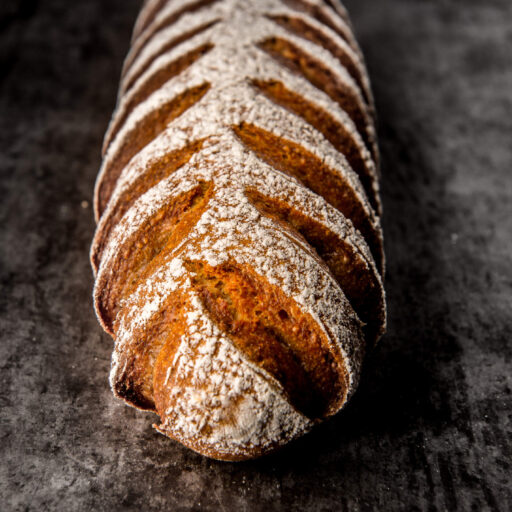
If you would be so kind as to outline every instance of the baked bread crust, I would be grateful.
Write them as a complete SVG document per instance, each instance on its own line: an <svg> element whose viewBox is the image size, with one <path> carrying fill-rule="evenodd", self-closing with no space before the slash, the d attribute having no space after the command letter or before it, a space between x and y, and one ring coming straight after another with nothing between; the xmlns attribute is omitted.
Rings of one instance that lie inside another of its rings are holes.
<svg viewBox="0 0 512 512"><path fill-rule="evenodd" d="M132 46L125 62L117 107L105 137L103 162L95 188L95 213L98 224L91 250L91 261L96 277L93 302L101 324L115 339L110 380L114 394L136 408L157 412L162 420L157 430L204 455L223 460L241 460L267 454L311 429L315 424L339 412L356 388L366 347L375 344L385 331L386 309L382 279L384 264L373 99L362 57L350 27L347 14L338 0L187 0L147 0L135 25Z"/></svg>

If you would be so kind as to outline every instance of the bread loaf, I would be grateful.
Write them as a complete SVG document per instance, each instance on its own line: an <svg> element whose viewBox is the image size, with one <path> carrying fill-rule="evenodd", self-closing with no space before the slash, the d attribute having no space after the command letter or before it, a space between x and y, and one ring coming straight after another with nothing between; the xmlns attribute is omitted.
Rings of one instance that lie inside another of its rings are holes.
<svg viewBox="0 0 512 512"><path fill-rule="evenodd" d="M385 331L386 315L382 278L384 267L373 100L361 53L352 33L346 12L338 0L147 0L135 25L132 45L124 65L117 107L105 137L103 162L95 187L95 212L98 224L90 256L96 276L94 298L98 320L115 341L110 380L114 394L136 408L157 412L161 420L156 430L207 456L227 460L241 460L266 454L310 430L314 425L338 412L356 389L366 348L372 346Z"/></svg>

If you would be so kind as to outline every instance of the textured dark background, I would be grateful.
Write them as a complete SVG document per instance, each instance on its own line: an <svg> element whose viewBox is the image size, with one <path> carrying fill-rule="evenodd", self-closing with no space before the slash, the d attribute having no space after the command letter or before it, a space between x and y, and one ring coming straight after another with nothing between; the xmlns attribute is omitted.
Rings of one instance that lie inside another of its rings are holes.
<svg viewBox="0 0 512 512"><path fill-rule="evenodd" d="M352 0L348 2L368 63L379 110L388 269L389 332L367 363L361 386L352 403L336 418L275 456L249 463L228 464L208 460L155 433L150 424L156 419L115 402L106 383L112 344L96 323L91 306L92 279L87 252L94 229L90 201L100 158L100 144L114 103L120 68L139 3L135 0L0 0L0 436L0 510L5 511L43 510L388 511L512 511L511 470L512 152L512 2L508 0Z"/></svg>

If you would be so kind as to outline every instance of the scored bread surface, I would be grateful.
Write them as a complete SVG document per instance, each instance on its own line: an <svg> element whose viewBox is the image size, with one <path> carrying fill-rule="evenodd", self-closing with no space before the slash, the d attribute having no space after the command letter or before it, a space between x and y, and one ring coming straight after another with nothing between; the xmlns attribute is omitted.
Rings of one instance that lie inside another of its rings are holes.
<svg viewBox="0 0 512 512"><path fill-rule="evenodd" d="M314 425L339 411L357 387L365 350L375 344L385 331L386 311L382 280L384 265L373 99L361 53L352 33L346 11L338 0L147 0L135 25L131 49L124 64L117 107L105 137L103 163L95 186L95 213L98 224L91 250L91 262L96 275L94 294L95 308L102 326L115 340L110 381L114 394L134 407L159 413L158 431L207 456L225 460L241 460L269 453L311 429Z"/></svg>

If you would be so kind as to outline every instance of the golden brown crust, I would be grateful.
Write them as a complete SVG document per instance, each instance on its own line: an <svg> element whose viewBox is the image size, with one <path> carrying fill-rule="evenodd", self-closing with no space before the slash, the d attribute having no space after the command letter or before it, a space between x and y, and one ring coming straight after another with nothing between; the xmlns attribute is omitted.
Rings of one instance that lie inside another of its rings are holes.
<svg viewBox="0 0 512 512"><path fill-rule="evenodd" d="M238 126L234 126L233 130L240 139L261 158L274 167L297 178L307 187L322 197L345 215L364 236L376 261L378 268L382 268L383 260L383 252L382 241L379 234L370 220L368 213L352 188L345 179L300 145L275 135L254 125L242 123Z"/></svg>
<svg viewBox="0 0 512 512"><path fill-rule="evenodd" d="M129 69L131 65L138 57L146 45L156 33L175 23L182 17L187 14L193 13L206 7L210 6L220 0L198 0L190 3L181 8L172 11L161 19L157 20L155 18L169 2L168 0L159 0L147 14L144 23L135 29L133 34L134 46L135 51L132 50L128 55L123 66L123 76Z"/></svg>
<svg viewBox="0 0 512 512"><path fill-rule="evenodd" d="M381 208L379 197L376 172L370 158L366 157L364 149L354 138L350 131L339 122L330 114L318 106L310 102L302 96L288 89L279 81L270 81L254 80L253 84L271 99L277 103L282 105L303 118L323 134L346 159L358 176L374 209L380 214Z"/></svg>
<svg viewBox="0 0 512 512"><path fill-rule="evenodd" d="M151 112L138 122L130 132L124 136L123 141L109 160L105 167L103 179L98 189L98 216L102 215L109 200L118 178L124 168L134 155L138 153L153 140L175 119L201 99L211 86L206 83L188 90L167 102L160 108Z"/></svg>
<svg viewBox="0 0 512 512"><path fill-rule="evenodd" d="M333 353L325 336L310 316L303 313L294 301L287 298L278 287L266 283L248 268L231 263L213 267L202 262L186 262L185 266L192 274L192 285L212 319L230 338L238 349L251 361L265 370L281 383L294 407L310 418L325 417L330 411L339 409L340 397L345 397L347 382L338 361L340 356Z"/></svg>
<svg viewBox="0 0 512 512"><path fill-rule="evenodd" d="M177 349L180 338L184 333L185 322L183 316L185 312L186 296L181 293L177 292L170 295L162 309L152 319L150 323L133 332L131 343L123 348L122 356L123 362L122 368L117 372L112 381L112 387L115 394L134 407L144 410L150 410L156 412L155 402L154 383L155 361L159 358L166 361L172 360Z"/></svg>
<svg viewBox="0 0 512 512"><path fill-rule="evenodd" d="M158 413L161 421L156 430L200 453L221 460L243 460L267 454L309 431L314 425L341 410L356 388L367 346L372 346L385 331L386 315L382 277L384 263L378 179L378 151L374 135L373 102L364 67L345 12L337 0L183 0L147 0L136 26L132 49L126 61L118 106L104 140L104 161L96 184L95 211L99 221L90 256L96 275L94 302L100 323L115 339L110 380L113 393L133 407Z"/></svg>
<svg viewBox="0 0 512 512"><path fill-rule="evenodd" d="M197 187L178 195L171 204L167 204L148 219L135 234L124 240L118 250L115 258L110 261L108 276L99 277L99 288L101 292L96 297L96 311L107 331L113 333L112 326L122 304L123 298L131 294L136 287L138 283L152 273L159 263L158 255L165 256L168 252L172 251L194 226L205 209L211 194L211 186L207 183L199 183Z"/></svg>
<svg viewBox="0 0 512 512"><path fill-rule="evenodd" d="M340 24L335 22L335 18L329 16L325 11L325 9L320 6L315 2L310 2L302 0L285 0L283 2L295 10L304 12L328 27L346 41L355 51L359 51L358 46L350 30L349 26L347 26L348 20L348 16L343 16L344 25L340 26ZM335 12L339 14L338 10Z"/></svg>
<svg viewBox="0 0 512 512"><path fill-rule="evenodd" d="M371 93L365 80L363 72L356 62L357 56L351 55L339 45L315 27L304 20L296 17L281 15L271 17L274 21L293 33L320 45L332 53L346 69L360 88L367 104L372 105Z"/></svg>
<svg viewBox="0 0 512 512"><path fill-rule="evenodd" d="M296 72L301 74L316 87L322 90L340 105L353 121L372 155L375 159L376 153L374 136L370 129L370 123L367 114L353 91L340 82L334 74L326 67L292 43L284 39L275 37L264 40L260 43L260 47L274 57L278 62Z"/></svg>
<svg viewBox="0 0 512 512"><path fill-rule="evenodd" d="M116 118L110 128L104 143L104 153L119 131L126 121L128 117L135 107L145 100L154 92L159 89L162 85L173 77L178 75L213 48L213 44L204 44L175 60L170 62L164 67L159 69L142 83L137 88L130 96L121 115ZM183 110L188 107L184 106ZM183 102L187 105L189 103Z"/></svg>
<svg viewBox="0 0 512 512"><path fill-rule="evenodd" d="M248 190L247 195L253 204L265 215L284 223L285 228L294 230L302 235L307 243L315 249L321 259L325 262L344 291L359 317L366 323L365 331L368 344L373 345L382 336L385 326L385 300L380 280L376 271L366 262L364 258L356 249L319 221L308 216L294 208L288 203L268 197L255 190Z"/></svg>
<svg viewBox="0 0 512 512"><path fill-rule="evenodd" d="M197 153L201 148L203 144L204 140L199 140L191 143L182 148L172 151L156 161L146 169L145 173L139 177L124 190L120 193L116 199L116 204L102 218L95 235L91 251L91 261L94 271L97 272L103 252L108 241L112 231L122 218L135 202L139 198L146 192L190 161L193 155Z"/></svg>
<svg viewBox="0 0 512 512"><path fill-rule="evenodd" d="M180 44L207 30L220 20L213 20L215 21L210 21L192 29L172 39L162 46L159 53L152 58L145 62L145 64L138 69L137 72L132 74L128 80L122 84L122 91L124 95L132 88L137 81L150 67L154 62L158 56L169 51Z"/></svg>

